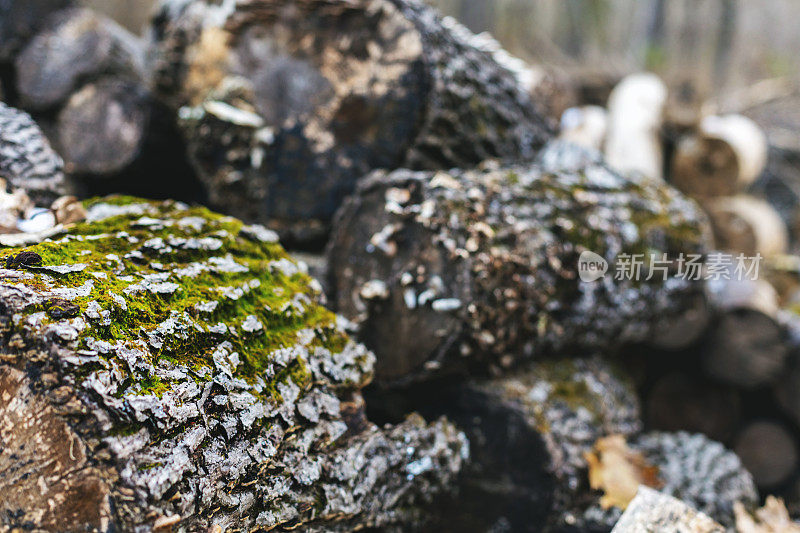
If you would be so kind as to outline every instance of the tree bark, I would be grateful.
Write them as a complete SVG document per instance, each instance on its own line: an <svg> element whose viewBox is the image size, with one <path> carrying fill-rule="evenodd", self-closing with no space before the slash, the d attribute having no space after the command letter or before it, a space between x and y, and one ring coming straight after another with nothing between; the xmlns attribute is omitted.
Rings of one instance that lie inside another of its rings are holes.
<svg viewBox="0 0 800 533"><path fill-rule="evenodd" d="M0 175L12 188L24 190L38 206L48 206L59 197L70 193L73 188L72 182L66 178L63 172L63 161L55 152L39 127L27 113L8 106L0 102Z"/></svg>
<svg viewBox="0 0 800 533"><path fill-rule="evenodd" d="M620 177L584 151L557 143L543 152L541 165L432 173L400 170L390 174L379 172L366 179L338 215L329 251L331 301L346 317L360 323L360 336L378 355L377 376L386 381L413 379L466 366L505 368L548 353L570 353L581 349L608 350L628 341L641 341L681 323L680 318L703 300L701 283L674 278L672 267L650 276L643 266L637 283L614 269L614 257L646 250L671 257L705 251L707 230L702 213L691 203L663 184ZM593 252L611 264L605 277L592 282L579 280L578 261L583 252Z"/></svg>
<svg viewBox="0 0 800 533"><path fill-rule="evenodd" d="M443 419L428 425L417 415L394 427L378 428L366 419L358 390L368 381L374 357L343 334L334 315L317 305L319 287L287 258L270 231L182 204L116 199L88 202L88 221L75 225L68 234L25 249L6 249L11 258L0 272L2 351L0 369L0 527L70 531L196 531L236 529L288 530L304 525L308 531L343 531L396 524L411 527L424 520L423 505L451 484L468 453L465 438Z"/></svg>
<svg viewBox="0 0 800 533"><path fill-rule="evenodd" d="M414 0L305 0L288 4L262 0L226 10L208 2L166 2L155 20L154 33L160 53L155 80L160 94L178 106L189 105L181 112L191 155L217 207L250 219L269 223L289 236L306 242L325 234L333 213L361 176L373 169L405 167L427 169L470 167L488 158L530 159L551 135L551 126L536 109L514 74L496 62L493 54L476 48L462 33L446 26L433 10ZM220 101L228 107L228 113L220 113Z"/></svg>
<svg viewBox="0 0 800 533"><path fill-rule="evenodd" d="M631 448L642 453L647 463L658 466L658 476L664 485L659 489L662 493L675 497L727 527L733 527L735 521L734 506L738 501L747 506L754 506L758 501L758 493L752 476L746 469L735 453L727 449L723 445L700 434L657 432L650 432L639 436L630 443Z"/></svg>

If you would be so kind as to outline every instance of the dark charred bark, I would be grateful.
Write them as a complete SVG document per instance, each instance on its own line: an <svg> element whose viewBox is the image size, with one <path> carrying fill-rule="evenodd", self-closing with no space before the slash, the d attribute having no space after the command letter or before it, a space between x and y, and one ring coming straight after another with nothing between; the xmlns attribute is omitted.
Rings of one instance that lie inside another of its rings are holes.
<svg viewBox="0 0 800 533"><path fill-rule="evenodd" d="M160 94L177 106L188 105L182 116L191 155L208 189L214 206L246 218L266 222L303 242L325 234L332 215L345 196L353 190L356 180L373 169L405 167L424 169L470 167L487 158L529 160L552 133L548 121L541 116L513 73L498 64L490 53L477 49L463 35L448 28L433 10L414 0L306 0L288 3L263 0L238 5L230 11L211 2L165 2L155 20L153 32L160 52L155 79Z"/></svg>

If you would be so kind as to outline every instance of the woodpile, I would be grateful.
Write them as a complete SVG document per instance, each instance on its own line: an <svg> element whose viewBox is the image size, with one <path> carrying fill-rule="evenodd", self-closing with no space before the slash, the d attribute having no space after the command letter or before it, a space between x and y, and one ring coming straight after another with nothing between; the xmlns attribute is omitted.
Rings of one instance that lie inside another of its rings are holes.
<svg viewBox="0 0 800 533"><path fill-rule="evenodd" d="M328 531L389 530L597 532L793 530L800 509L800 363L800 262L796 224L800 195L776 204L784 169L774 158L793 150L774 122L773 100L737 106L692 101L653 74L573 79L550 65L532 67L512 56L489 34L477 35L417 0L161 1L144 39L113 21L68 1L0 0L0 121L0 451L0 530L144 531ZM759 491L787 497L788 508L772 497L761 510ZM105 193L135 193L169 200L148 200ZM279 242L303 250L290 257Z"/></svg>

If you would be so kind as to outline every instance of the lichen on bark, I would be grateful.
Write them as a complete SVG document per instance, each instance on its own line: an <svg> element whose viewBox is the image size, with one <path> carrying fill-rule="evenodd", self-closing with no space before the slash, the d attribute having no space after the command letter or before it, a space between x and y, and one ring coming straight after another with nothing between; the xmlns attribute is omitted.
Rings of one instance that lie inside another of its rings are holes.
<svg viewBox="0 0 800 533"><path fill-rule="evenodd" d="M413 380L471 365L471 370L505 369L548 354L608 352L626 342L640 342L668 332L702 297L702 284L678 273L678 257L704 253L710 247L705 218L697 206L666 184L620 174L607 167L596 155L556 142L544 149L537 164L508 166L489 164L477 169L432 172L378 171L366 178L338 214L329 250L330 295L337 311L361 325L360 338L377 353L377 377L387 381ZM582 252L593 252L608 262L609 273L593 282L582 282L577 265ZM640 272L616 272L615 260L639 254ZM667 257L666 273L649 267Z"/></svg>
<svg viewBox="0 0 800 533"><path fill-rule="evenodd" d="M217 525L226 530L272 529L299 525L335 529L413 522L422 518L418 507L443 489L467 456L466 438L444 419L430 425L413 416L397 427L380 429L367 421L358 390L369 381L375 356L345 335L343 322L320 304L321 288L281 248L274 233L198 207L120 197L86 201L88 219L62 234L23 249L5 249L9 268L0 269L0 300L5 346L1 369L14 385L1 391L11 398L3 415L20 414L23 405L41 404L42 422L32 422L33 435L55 426L75 443L66 455L75 459L75 446L84 451L77 470L96 485L97 498L76 512L67 505L75 485L51 488L52 507L43 498L2 502L0 524L21 528L65 520L68 528L147 530L169 524L186 531ZM19 449L0 450L0 464L17 465ZM48 480L44 474L27 478L16 489ZM39 440L32 448L45 455L53 446ZM0 488L15 481L0 473ZM31 468L41 470L34 455Z"/></svg>

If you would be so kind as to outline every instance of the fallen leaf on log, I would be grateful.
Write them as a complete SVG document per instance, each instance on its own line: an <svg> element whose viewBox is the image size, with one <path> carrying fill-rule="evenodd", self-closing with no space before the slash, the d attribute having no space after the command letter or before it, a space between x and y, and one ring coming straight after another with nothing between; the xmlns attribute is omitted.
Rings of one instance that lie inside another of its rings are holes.
<svg viewBox="0 0 800 533"><path fill-rule="evenodd" d="M658 477L658 467L648 464L642 454L628 447L624 437L620 435L611 435L600 439L596 442L593 451L585 453L585 458L589 466L589 481L591 488L604 491L604 494L600 501L602 508L607 509L615 506L624 509L633 500L640 485L646 485L658 489L662 484Z"/></svg>

